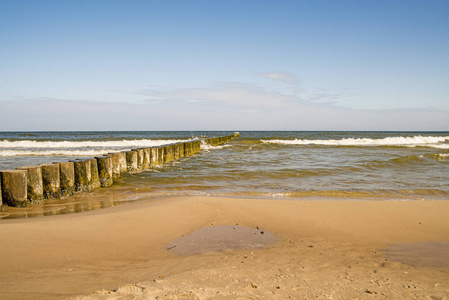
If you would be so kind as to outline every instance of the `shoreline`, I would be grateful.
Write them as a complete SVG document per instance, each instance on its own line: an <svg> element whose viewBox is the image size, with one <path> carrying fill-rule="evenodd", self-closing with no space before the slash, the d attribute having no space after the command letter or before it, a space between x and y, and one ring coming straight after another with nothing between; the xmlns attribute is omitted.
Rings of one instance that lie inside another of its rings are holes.
<svg viewBox="0 0 449 300"><path fill-rule="evenodd" d="M158 200L191 197L202 197L232 199L245 199L275 201L308 201L317 202L321 201L364 202L368 201L381 202L402 202L449 201L449 196L422 195L418 196L408 197L401 195L383 194L339 195L312 193L299 196L271 196L240 194L197 194L193 195L185 194L171 194L140 191L121 185L115 185L106 189L98 189L88 193L77 193L68 197L64 197L60 199L50 199L38 204L28 204L27 207L20 208L4 206L0 212L0 223L7 220L50 217L60 215L66 215L90 212L91 211L107 209L125 204L144 201L153 201Z"/></svg>
<svg viewBox="0 0 449 300"><path fill-rule="evenodd" d="M154 296L179 297L184 294L186 299L210 298L231 299L242 297L285 299L289 296L303 298L368 298L376 295L391 298L449 297L449 269L412 266L387 259L383 250L390 245L449 241L448 201L431 200L419 201L405 201L301 200L265 199L197 196L177 196L134 202L94 211L41 218L0 220L0 237L3 245L0 250L0 295L6 299L63 299L73 297L77 299L103 299L131 293L135 297ZM200 255L178 256L162 248L172 241L203 228L222 225L236 225L251 228L260 228L276 235L281 241L264 249L252 249L205 253Z"/></svg>

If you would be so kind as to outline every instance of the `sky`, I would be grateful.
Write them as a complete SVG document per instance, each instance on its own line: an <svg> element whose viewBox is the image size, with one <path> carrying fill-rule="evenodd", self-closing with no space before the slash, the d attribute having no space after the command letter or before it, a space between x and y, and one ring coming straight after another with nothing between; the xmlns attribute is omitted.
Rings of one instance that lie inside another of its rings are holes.
<svg viewBox="0 0 449 300"><path fill-rule="evenodd" d="M376 1L213 0L116 1L112 0L0 0L0 131L113 130L370 130L449 131L449 0L413 1Z"/></svg>

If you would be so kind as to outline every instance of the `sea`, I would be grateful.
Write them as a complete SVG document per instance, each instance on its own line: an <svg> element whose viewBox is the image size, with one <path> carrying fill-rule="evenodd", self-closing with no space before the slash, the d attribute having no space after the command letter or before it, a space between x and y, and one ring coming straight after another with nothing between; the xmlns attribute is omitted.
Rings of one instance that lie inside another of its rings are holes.
<svg viewBox="0 0 449 300"><path fill-rule="evenodd" d="M214 147L203 144L199 153L132 175L126 175L115 181L113 187L73 198L49 201L48 204L39 204L27 209L27 216L46 215L47 205L53 213L74 212L112 206L126 202L170 196L184 196L191 195L303 200L319 200L323 199L365 201L372 200L418 201L423 200L449 200L449 132L391 132L311 131L240 131L240 136L223 145ZM112 152L118 152L140 147L149 147L210 137L230 135L235 131L180 131L60 132L0 132L0 171L24 166L67 161L76 158L92 157ZM0 217L22 215L19 209L6 208ZM79 207L67 208L67 202ZM96 205L90 202L94 197Z"/></svg>

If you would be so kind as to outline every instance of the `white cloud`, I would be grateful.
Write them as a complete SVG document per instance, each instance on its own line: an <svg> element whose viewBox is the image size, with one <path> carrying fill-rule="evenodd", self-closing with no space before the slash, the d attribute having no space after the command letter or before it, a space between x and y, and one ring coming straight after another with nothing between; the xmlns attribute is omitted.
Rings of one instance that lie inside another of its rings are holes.
<svg viewBox="0 0 449 300"><path fill-rule="evenodd" d="M235 106L242 108L249 107L267 108L278 107L282 107L287 105L292 101L297 100L297 97L290 95L286 95L279 92L267 90L254 85L242 84L230 84L228 83L219 85L215 87L207 88L177 89L161 91L162 90L149 89L138 91L137 94L145 95L150 97L149 101L158 103L187 102L194 102L206 105Z"/></svg>
<svg viewBox="0 0 449 300"><path fill-rule="evenodd" d="M260 77L268 79L289 84L295 84L299 83L299 81L294 74L287 72L263 72L257 74L259 78Z"/></svg>

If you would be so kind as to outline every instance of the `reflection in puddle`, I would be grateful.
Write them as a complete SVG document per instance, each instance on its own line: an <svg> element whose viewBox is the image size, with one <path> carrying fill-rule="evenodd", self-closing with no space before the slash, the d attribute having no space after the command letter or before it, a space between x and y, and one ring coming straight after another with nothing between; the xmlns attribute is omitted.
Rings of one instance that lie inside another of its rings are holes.
<svg viewBox="0 0 449 300"><path fill-rule="evenodd" d="M410 265L433 268L442 268L449 269L449 242L431 242L427 243L403 244L392 245L384 249L387 259Z"/></svg>
<svg viewBox="0 0 449 300"><path fill-rule="evenodd" d="M223 225L224 226L208 227L198 230L191 234L174 240L170 243L164 246L163 249L169 250L174 254L183 256L194 255L210 252L220 252L233 250L252 249L261 249L279 242L279 238L272 233L267 231L239 226Z"/></svg>
<svg viewBox="0 0 449 300"><path fill-rule="evenodd" d="M6 219L25 218L46 216L84 212L88 211L101 209L115 206L126 203L142 200L143 197L148 198L148 194L144 193L137 194L132 189L124 188L119 186L119 187L104 189L99 189L89 193L81 193L77 194L57 200L46 200L41 204L30 204L25 208L3 207L0 213L0 219Z"/></svg>

